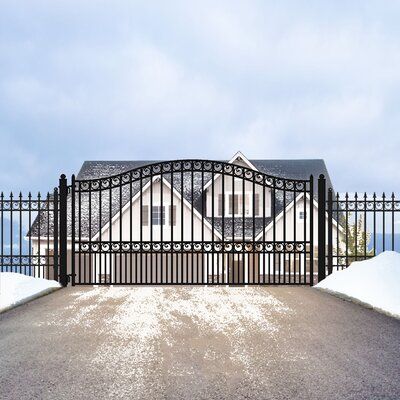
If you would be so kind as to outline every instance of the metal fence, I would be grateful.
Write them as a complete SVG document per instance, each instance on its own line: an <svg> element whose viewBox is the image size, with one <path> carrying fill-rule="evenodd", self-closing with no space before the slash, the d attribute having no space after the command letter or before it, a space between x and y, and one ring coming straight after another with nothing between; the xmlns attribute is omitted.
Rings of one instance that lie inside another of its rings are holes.
<svg viewBox="0 0 400 400"><path fill-rule="evenodd" d="M334 193L333 189L329 187L326 199L323 194L325 183L325 179L320 179L319 185L321 193L320 204L325 204L324 212L327 218L319 217L319 241L318 245L321 255L319 259L319 280L337 270L347 268L352 262L365 260L373 257L386 250L400 251L400 200L397 200L394 193L388 196L384 192L380 197L374 193L370 194L364 193Z"/></svg>
<svg viewBox="0 0 400 400"><path fill-rule="evenodd" d="M30 276L59 280L62 284L131 285L185 284L196 285L225 285L314 284L333 272L347 267L353 262L370 258L386 250L400 250L400 202L394 195L340 194L327 187L325 177L321 174L314 189L314 179L296 180L266 175L239 165L207 160L177 160L148 165L116 175L87 180L73 178L68 186L65 175L61 176L58 187L44 196L0 194L0 271L22 273Z"/></svg>
<svg viewBox="0 0 400 400"><path fill-rule="evenodd" d="M39 192L36 197L30 193L25 197L20 193L16 197L12 193L8 195L0 194L0 272L16 272L35 277L58 280L59 258L59 202L58 187L52 194L48 193L43 198ZM31 228L34 221L41 221L37 225L37 232L33 233Z"/></svg>

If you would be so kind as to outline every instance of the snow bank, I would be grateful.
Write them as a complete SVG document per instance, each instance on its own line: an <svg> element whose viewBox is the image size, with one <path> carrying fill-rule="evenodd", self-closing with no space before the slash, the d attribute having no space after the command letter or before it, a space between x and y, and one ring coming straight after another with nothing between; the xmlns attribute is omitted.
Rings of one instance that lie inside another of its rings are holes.
<svg viewBox="0 0 400 400"><path fill-rule="evenodd" d="M347 296L367 304L375 308L395 316L400 317L400 253L392 251L386 251L373 258L364 261L354 262L346 269L334 273L316 285L315 287Z"/></svg>
<svg viewBox="0 0 400 400"><path fill-rule="evenodd" d="M4 311L50 292L60 287L59 283L55 281L32 277L17 273L5 272L0 273L0 312Z"/></svg>

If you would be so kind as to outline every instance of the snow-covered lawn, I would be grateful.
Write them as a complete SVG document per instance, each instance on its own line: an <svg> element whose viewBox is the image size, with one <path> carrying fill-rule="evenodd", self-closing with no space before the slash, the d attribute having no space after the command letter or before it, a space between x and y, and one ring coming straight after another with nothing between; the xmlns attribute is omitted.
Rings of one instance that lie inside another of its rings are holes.
<svg viewBox="0 0 400 400"><path fill-rule="evenodd" d="M59 283L55 281L32 277L17 273L3 272L0 275L0 312L50 292L60 287Z"/></svg>
<svg viewBox="0 0 400 400"><path fill-rule="evenodd" d="M400 253L392 251L386 251L371 259L352 263L347 269L335 272L319 283L315 287L347 296L367 304L375 308L395 316L400 317Z"/></svg>

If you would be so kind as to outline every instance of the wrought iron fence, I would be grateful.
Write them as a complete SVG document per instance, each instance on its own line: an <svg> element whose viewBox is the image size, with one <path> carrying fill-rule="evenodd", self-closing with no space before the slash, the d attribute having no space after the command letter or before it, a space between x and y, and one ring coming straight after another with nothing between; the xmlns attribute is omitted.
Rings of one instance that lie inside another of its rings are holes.
<svg viewBox="0 0 400 400"><path fill-rule="evenodd" d="M400 201L394 195L340 194L326 188L325 176L320 175L316 191L312 175L308 180L294 180L266 175L243 166L208 160L178 160L146 165L117 175L88 180L73 177L69 186L65 175L61 176L58 187L45 196L0 195L0 272L17 272L36 277L59 280L65 287L70 280L72 284L213 284L217 285L236 284L313 284L334 271L348 267L352 262L367 259L387 250L400 250ZM318 271L318 277L314 277L314 271Z"/></svg>
<svg viewBox="0 0 400 400"><path fill-rule="evenodd" d="M2 193L0 195L0 272L16 272L35 277L58 280L59 254L59 200L58 187L52 194L48 193L43 198L39 192L36 197L30 193L25 197L20 193L16 196L11 193L7 196Z"/></svg>
<svg viewBox="0 0 400 400"><path fill-rule="evenodd" d="M336 270L347 268L352 262L365 260L375 256L386 250L400 251L400 202L393 193L388 196L384 193L380 196L375 193L370 194L364 193L334 193L333 189L329 187L327 198L321 198L321 205L325 202L324 212L327 218L319 217L319 230L320 234L318 246L321 255L319 269L319 281ZM321 191L326 182L320 181Z"/></svg>

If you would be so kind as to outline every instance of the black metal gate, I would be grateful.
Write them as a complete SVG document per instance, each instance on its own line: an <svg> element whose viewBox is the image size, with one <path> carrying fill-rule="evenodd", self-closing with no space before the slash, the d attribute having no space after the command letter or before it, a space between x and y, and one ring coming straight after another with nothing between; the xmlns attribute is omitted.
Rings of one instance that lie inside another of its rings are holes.
<svg viewBox="0 0 400 400"><path fill-rule="evenodd" d="M116 175L87 180L73 178L69 186L65 175L61 175L59 186L45 196L0 194L0 272L15 272L36 277L59 280L62 285L140 285L186 284L191 285L215 285L312 284L323 279L334 271L348 267L352 262L367 259L389 249L398 251L400 247L400 202L393 193L389 196L372 194L337 194L328 186L324 175L319 175L315 192L313 176L302 181L268 175L250 167L242 158L233 163L204 160L184 160L160 162L143 166Z"/></svg>
<svg viewBox="0 0 400 400"><path fill-rule="evenodd" d="M206 160L178 160L147 165L118 175L78 181L73 175L67 203L59 208L69 205L68 221L60 220L60 227L66 224L68 253L67 268L72 284L141 285L186 284L190 285L295 284L312 284L314 267L313 231L314 225L313 203L314 199L313 177L307 180L293 180L267 175L242 165Z"/></svg>

